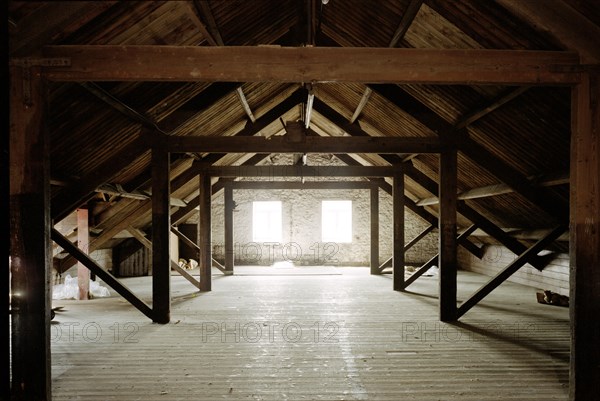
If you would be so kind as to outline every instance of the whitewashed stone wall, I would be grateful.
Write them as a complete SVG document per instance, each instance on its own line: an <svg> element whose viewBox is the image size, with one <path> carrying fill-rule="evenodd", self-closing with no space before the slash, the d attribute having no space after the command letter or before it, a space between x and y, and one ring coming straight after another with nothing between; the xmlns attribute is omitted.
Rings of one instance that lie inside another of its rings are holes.
<svg viewBox="0 0 600 401"><path fill-rule="evenodd" d="M236 206L234 213L234 246L236 264L249 264L270 265L278 261L289 260L298 265L351 265L368 266L370 258L370 197L369 190L234 190L233 196ZM351 200L353 205L352 212L352 243L324 243L321 239L321 204L322 200ZM280 244L259 243L252 242L252 201L282 201L282 240ZM392 248L392 198L380 189L380 259L381 263L391 256ZM224 237L223 222L224 200L222 193L213 198L212 219L212 240L214 257L218 260L224 259L223 239ZM429 234L407 253L406 258L407 263L423 263L437 253L437 230ZM405 229L407 242L427 227L427 223L406 209ZM316 155L309 155L308 165L342 165L337 159ZM291 155L273 155L269 164L288 165L292 164ZM197 223L197 216L193 216L187 223Z"/></svg>

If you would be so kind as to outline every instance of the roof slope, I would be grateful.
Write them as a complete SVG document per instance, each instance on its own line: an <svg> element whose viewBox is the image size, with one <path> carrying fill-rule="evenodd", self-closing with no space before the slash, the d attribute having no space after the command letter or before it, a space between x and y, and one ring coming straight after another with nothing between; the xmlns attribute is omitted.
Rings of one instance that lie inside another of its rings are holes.
<svg viewBox="0 0 600 401"><path fill-rule="evenodd" d="M381 47L452 49L480 49L581 50L584 57L600 59L598 49L590 48L586 36L600 37L600 6L595 1L551 0L555 11L568 16L569 21L559 23L549 14L543 25L528 10L529 2L460 0L403 0L397 1L331 0L325 4L318 0L155 1L9 2L10 57L40 56L42 47L49 44L178 45L204 46L259 45ZM304 83L188 83L107 82L101 83L52 83L50 90L51 174L54 218L64 218L78 205L92 200L97 248L115 244L114 237L129 225L142 228L150 222L150 204L144 197L150 188L149 153L139 146L145 129L159 130L170 135L276 135L285 132L280 121L293 121L304 118L301 106L307 100ZM570 125L570 89L561 87L438 86L337 84L314 84L315 104L310 129L319 135L434 136L446 132L452 135L469 135L471 146L459 154L459 193L493 194L487 187L515 179L530 180L533 189L548 195L548 202L567 211ZM465 199L467 206L500 227L537 230L551 227L561 217L553 215L551 207L508 189L498 195ZM351 155L358 163L383 165L404 160L412 166L406 181L406 195L417 203L436 194L432 184L438 180L437 155ZM262 158L249 155L174 154L172 180L173 197L187 203L196 196L194 166L201 160L219 164L258 163ZM566 38L563 24L578 26L577 32ZM423 207L424 213L437 214L435 204ZM348 121L354 123L352 133L339 126Z"/></svg>

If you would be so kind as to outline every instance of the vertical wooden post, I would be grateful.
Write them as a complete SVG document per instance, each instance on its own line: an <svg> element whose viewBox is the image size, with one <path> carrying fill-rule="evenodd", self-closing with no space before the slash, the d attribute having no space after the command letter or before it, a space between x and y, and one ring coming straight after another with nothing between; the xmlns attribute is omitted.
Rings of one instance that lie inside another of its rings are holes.
<svg viewBox="0 0 600 401"><path fill-rule="evenodd" d="M76 213L77 215L77 247L85 253L89 252L89 233L88 210L84 208L79 208ZM77 265L78 286L79 292L79 300L89 300L90 270L79 261Z"/></svg>
<svg viewBox="0 0 600 401"><path fill-rule="evenodd" d="M404 242L404 222L405 218L404 213L404 174L402 165L399 165L393 179L393 186L392 190L393 202L393 283L393 289L397 291L404 289L405 271Z"/></svg>
<svg viewBox="0 0 600 401"><path fill-rule="evenodd" d="M201 250L199 265L200 271L200 291L211 291L212 278L211 275L212 259L211 236L211 186L211 177L204 174L200 174L199 179L199 219L198 236L199 246Z"/></svg>
<svg viewBox="0 0 600 401"><path fill-rule="evenodd" d="M456 225L457 203L457 153L456 149L445 151L440 154L439 181L439 253L439 312L441 321L456 321L457 311L456 299L457 295L457 229Z"/></svg>
<svg viewBox="0 0 600 401"><path fill-rule="evenodd" d="M580 84L573 89L572 98L571 174L570 179L570 304L571 338L570 379L570 401L595 400L598 396L598 379L600 375L600 349L598 342L600 335L600 154L600 75L584 73Z"/></svg>
<svg viewBox="0 0 600 401"><path fill-rule="evenodd" d="M371 243L370 248L370 274L379 274L379 186L375 185L370 190L370 239Z"/></svg>
<svg viewBox="0 0 600 401"><path fill-rule="evenodd" d="M224 190L224 241L225 263L225 270L226 274L233 274L234 266L234 226L233 211L234 207L233 196L233 190L231 185L225 185Z"/></svg>
<svg viewBox="0 0 600 401"><path fill-rule="evenodd" d="M152 272L153 306L154 321L158 323L168 323L170 319L171 296L170 291L171 266L170 251L170 156L164 145L157 142L152 149L151 165L152 171Z"/></svg>
<svg viewBox="0 0 600 401"><path fill-rule="evenodd" d="M10 216L11 292L12 398L19 400L51 400L50 312L51 306L51 262L50 229L49 143L45 125L46 101L45 86L38 67L23 68L10 66Z"/></svg>

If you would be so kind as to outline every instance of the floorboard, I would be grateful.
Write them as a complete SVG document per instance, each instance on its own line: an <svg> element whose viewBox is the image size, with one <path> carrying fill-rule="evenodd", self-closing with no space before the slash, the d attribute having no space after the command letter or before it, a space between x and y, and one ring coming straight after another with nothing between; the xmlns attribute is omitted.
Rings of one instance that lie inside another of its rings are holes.
<svg viewBox="0 0 600 401"><path fill-rule="evenodd" d="M53 400L389 400L566 400L568 395L569 323L568 308L537 304L534 289L506 282L455 324L438 323L437 277L421 277L404 293L392 291L391 275L370 276L368 268L336 268L328 267L298 274L262 274L254 268L233 276L213 275L213 292L199 293L181 277L172 277L173 302L170 325L153 324L118 296L87 301L54 301L54 306L63 306L52 327ZM489 278L470 272L459 272L459 299L465 299ZM151 291L151 278L125 278L124 283L149 302Z"/></svg>

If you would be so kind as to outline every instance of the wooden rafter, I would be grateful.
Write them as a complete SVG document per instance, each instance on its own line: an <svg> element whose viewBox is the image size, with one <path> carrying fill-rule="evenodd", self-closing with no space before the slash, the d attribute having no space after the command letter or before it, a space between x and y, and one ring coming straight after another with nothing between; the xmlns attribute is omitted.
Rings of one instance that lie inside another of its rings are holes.
<svg viewBox="0 0 600 401"><path fill-rule="evenodd" d="M201 20L203 18L195 18L198 26L209 43L213 46L224 46L224 43L211 9L207 1L203 0L197 0L193 2L197 6L191 5L192 15L195 16L197 11L206 21L208 26L208 30L205 25ZM237 95L243 108L251 122L255 122L256 119L253 113L245 95L241 87L236 88Z"/></svg>
<svg viewBox="0 0 600 401"><path fill-rule="evenodd" d="M555 37L566 49L576 50L581 54L582 62L587 64L600 63L600 50L597 39L600 35L600 28L584 15L578 12L567 2L559 0L546 0L543 7L539 7L539 3L531 0L497 0L499 4L521 19L540 30Z"/></svg>
<svg viewBox="0 0 600 401"><path fill-rule="evenodd" d="M395 32L390 42L388 47L395 48L405 35L421 7L424 0L411 0L407 7ZM350 120L351 123L356 122L362 111L368 102L372 93L372 89L367 86Z"/></svg>
<svg viewBox="0 0 600 401"><path fill-rule="evenodd" d="M483 215L467 205L463 202L458 202L457 209L459 213L475 224L481 229L497 240L515 254L520 254L526 249L525 245L509 235ZM420 171L413 166L407 167L407 174L412 180L431 193L437 196L438 186L436 182ZM531 263L535 267L540 271L545 267L545 263L534 258Z"/></svg>
<svg viewBox="0 0 600 401"><path fill-rule="evenodd" d="M52 220L58 221L65 217L70 213L78 206L88 201L94 196L96 188L109 180L116 174L138 158L148 151L147 142L144 137L140 136L123 147L92 172L83 177L75 184L61 190L52 200L51 208L52 212Z"/></svg>
<svg viewBox="0 0 600 401"><path fill-rule="evenodd" d="M453 127L454 130L460 130L479 120L527 91L531 87L527 86L522 86L515 89L511 88L497 96L482 107L478 108L466 113L457 120Z"/></svg>
<svg viewBox="0 0 600 401"><path fill-rule="evenodd" d="M406 195L404 201L406 207L414 213L425 221L432 225L437 225L437 218L423 208L419 207L409 198ZM357 166L362 165L348 154L334 154L338 159L344 163L351 166ZM370 180L377 180L378 185L390 196L392 192L392 188L391 184L376 178L370 178Z"/></svg>
<svg viewBox="0 0 600 401"><path fill-rule="evenodd" d="M326 104L318 99L315 99L315 108L319 113L343 130L353 136L373 138L368 134L362 130L358 124L350 124L342 115ZM438 219L425 211L424 209L419 210L415 203L409 198L404 196L404 205L431 224L438 225ZM466 238L459 244L464 246L467 250L479 258L481 258L481 250ZM401 158L396 155L382 155L383 159L392 164L402 163ZM347 155L339 155L335 155L347 164L350 164L353 159ZM391 184L388 189L384 184L382 187L386 192L391 193ZM408 171L414 171L411 165L407 165Z"/></svg>
<svg viewBox="0 0 600 401"><path fill-rule="evenodd" d="M407 7L395 32L388 46L392 48L397 47L397 46L403 38L419 11L424 0L411 0Z"/></svg>
<svg viewBox="0 0 600 401"><path fill-rule="evenodd" d="M89 92L125 116L149 129L163 132L158 125L156 121L131 107L104 89L94 82L80 82L79 84Z"/></svg>
<svg viewBox="0 0 600 401"><path fill-rule="evenodd" d="M458 194L458 199L461 200L476 199L500 195L514 192L514 189L503 183L501 183L472 189L464 191ZM542 187L569 184L569 179L568 174L559 174L555 175L531 178L529 180L533 185ZM417 202L417 205L424 206L434 205L439 203L438 197L428 197Z"/></svg>
<svg viewBox="0 0 600 401"><path fill-rule="evenodd" d="M150 213L151 202L147 200L140 203L134 208L130 210L127 216L118 219L116 223L106 229L90 243L90 253L98 249L120 232L146 215ZM258 119L254 124L247 124L245 128L237 134L241 136L250 136L254 135L274 121L281 115L296 105L301 101L300 91L296 91ZM92 176L81 183L97 186L100 179L103 183L121 169L120 163L125 163L129 155L139 152L143 155L147 150L148 143L140 137L139 141L123 149L112 157L113 162L104 164L100 171L106 168L106 173L100 174L98 178ZM192 180L197 176L202 165L211 164L224 157L225 153L207 155L201 163L197 162L188 170L173 180L171 187L174 192ZM62 201L62 197L57 201L59 205L70 203L71 207L65 206L60 207L63 217L85 200L81 201L81 195L63 191L65 197L68 197L69 201ZM177 224L184 216L188 216L198 205L197 198L190 202L173 216L173 223ZM76 263L73 257L65 257L60 264L60 269L66 269ZM87 189L79 185L76 190L83 194L87 194ZM61 216L57 211L57 216ZM93 192L92 188L89 193Z"/></svg>
<svg viewBox="0 0 600 401"><path fill-rule="evenodd" d="M188 201L188 205L184 208L182 208L175 212L172 217L172 221L174 225L179 224L187 219L196 209L199 205L199 196L197 196L192 199ZM212 185L212 194L214 195L221 191L226 186L230 179L224 179L222 178ZM241 165L248 166L254 165L258 163L262 160L268 157L268 155L260 154L255 155ZM196 177L199 173L199 170L196 174Z"/></svg>
<svg viewBox="0 0 600 401"><path fill-rule="evenodd" d="M567 207L550 192L543 189L533 187L526 177L475 141L468 137L464 128L458 144L460 152L488 171L546 213L552 218L562 222L566 220ZM373 85L372 88L397 107L411 110L411 114L418 120L442 138L451 139L454 135L449 135L455 131L454 126L446 121L433 111L398 86L394 85Z"/></svg>
<svg viewBox="0 0 600 401"><path fill-rule="evenodd" d="M45 57L69 60L69 65L45 69L45 77L54 81L158 81L303 82L343 82L453 84L522 84L549 85L572 84L578 82L580 76L573 67L580 65L577 53L550 51L455 49L451 50L391 48L279 47L263 47L237 46L223 47L74 45L69 46L49 46L45 48Z"/></svg>
<svg viewBox="0 0 600 401"><path fill-rule="evenodd" d="M372 89L368 87L367 87L364 92L350 120L350 123L355 123L362 112L362 111L367 104L369 100L372 93Z"/></svg>

